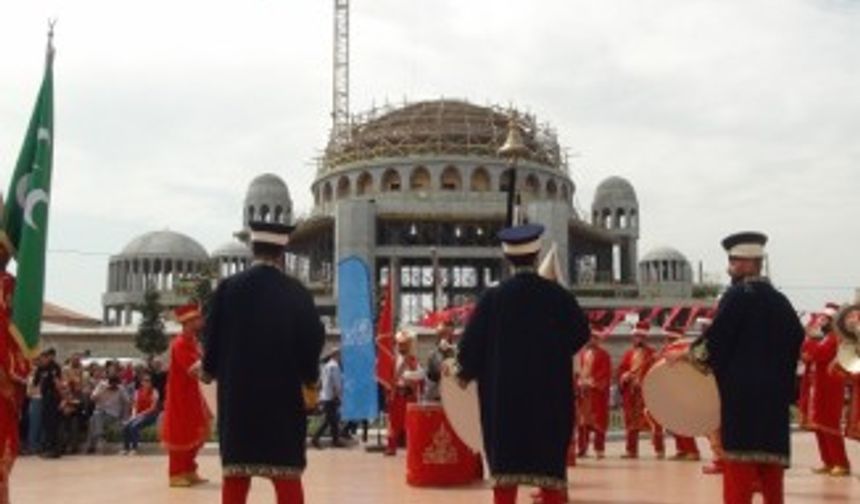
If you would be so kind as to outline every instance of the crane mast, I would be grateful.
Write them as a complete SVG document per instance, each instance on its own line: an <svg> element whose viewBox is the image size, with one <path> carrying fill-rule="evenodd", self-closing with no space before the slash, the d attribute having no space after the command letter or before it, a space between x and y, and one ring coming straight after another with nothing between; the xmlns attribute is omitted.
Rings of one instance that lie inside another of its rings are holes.
<svg viewBox="0 0 860 504"><path fill-rule="evenodd" d="M332 124L330 142L330 147L337 147L348 140L349 132L349 0L334 0L334 34L333 57L333 79Z"/></svg>

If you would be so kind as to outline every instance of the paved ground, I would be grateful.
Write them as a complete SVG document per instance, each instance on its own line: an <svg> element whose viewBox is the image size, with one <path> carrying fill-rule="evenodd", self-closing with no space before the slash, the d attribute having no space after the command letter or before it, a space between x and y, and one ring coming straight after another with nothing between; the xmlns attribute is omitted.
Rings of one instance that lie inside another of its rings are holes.
<svg viewBox="0 0 860 504"><path fill-rule="evenodd" d="M214 481L193 489L168 489L166 483L166 458L162 455L143 455L135 457L112 455L66 457L58 461L27 457L20 459L13 473L12 503L17 504L150 504L155 503L218 504L220 494L218 457L210 451L199 458L201 473ZM304 479L307 503L350 503L469 504L491 503L490 490L482 483L466 487L437 489L413 488L405 483L405 457L386 458L355 447L351 449L309 450L309 466ZM644 458L638 461L625 461L618 458L623 446L616 442L610 443L607 450L608 458L601 461L586 459L570 473L572 503L654 504L659 503L720 503L720 478L700 475L700 463L657 461L650 458L649 446L642 442ZM787 474L787 503L830 504L860 502L860 479L856 476L835 479L811 474L810 468L818 463L813 437L807 433L794 436L795 466ZM250 499L251 504L273 503L273 491L266 480L255 480ZM850 459L860 468L860 443L849 442ZM528 491L521 491L519 503L529 503Z"/></svg>

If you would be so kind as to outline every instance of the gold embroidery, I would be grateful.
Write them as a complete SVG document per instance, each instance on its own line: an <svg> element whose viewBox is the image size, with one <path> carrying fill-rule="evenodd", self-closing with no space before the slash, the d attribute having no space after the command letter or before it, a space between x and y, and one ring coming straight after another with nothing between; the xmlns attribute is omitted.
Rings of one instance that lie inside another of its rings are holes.
<svg viewBox="0 0 860 504"><path fill-rule="evenodd" d="M567 480L544 475L524 474L494 474L492 477L493 486L498 487L521 485L527 485L541 488L556 489L567 489Z"/></svg>
<svg viewBox="0 0 860 504"><path fill-rule="evenodd" d="M440 423L439 427L433 435L432 444L426 447L422 453L422 459L425 464L444 465L458 463L458 454L452 442L453 438L450 432L445 427L444 423Z"/></svg>
<svg viewBox="0 0 860 504"><path fill-rule="evenodd" d="M271 478L299 478L303 472L304 468L285 466L277 466L257 464L232 464L223 466L222 471L223 475L228 476L257 476Z"/></svg>
<svg viewBox="0 0 860 504"><path fill-rule="evenodd" d="M765 463L778 465L782 465L786 467L790 466L790 458L786 455L766 452L754 451L725 451L723 459L731 461L744 462Z"/></svg>

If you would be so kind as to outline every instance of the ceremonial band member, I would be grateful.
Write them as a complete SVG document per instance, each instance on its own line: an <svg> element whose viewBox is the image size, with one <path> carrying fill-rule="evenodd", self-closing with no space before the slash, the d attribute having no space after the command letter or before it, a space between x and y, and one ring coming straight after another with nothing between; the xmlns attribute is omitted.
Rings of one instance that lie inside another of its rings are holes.
<svg viewBox="0 0 860 504"><path fill-rule="evenodd" d="M632 333L632 347L623 354L617 373L617 377L622 397L626 435L626 450L622 458L638 459L638 445L639 431L648 430L652 432L652 442L657 458L664 459L665 451L662 427L649 417L646 413L642 388L642 383L646 374L655 361L655 352L645 341L650 329L650 324L645 321L641 321L636 324Z"/></svg>
<svg viewBox="0 0 860 504"><path fill-rule="evenodd" d="M790 460L790 423L789 408L794 399L795 372L804 331L790 302L761 275L766 236L756 232L745 232L728 236L722 243L729 256L728 272L733 284L721 297L712 325L692 346L689 354L695 364L712 369L717 381L721 405L721 433L724 452L723 499L726 504L750 504L756 485L761 485L765 504L781 504L783 500L783 472Z"/></svg>
<svg viewBox="0 0 860 504"><path fill-rule="evenodd" d="M586 342L589 336L588 323L574 296L556 283L538 276L535 269L543 226L531 224L504 229L499 234L505 256L514 265L515 275L484 292L470 318L459 345L458 375L462 385L477 379L484 449L494 484L494 501L498 504L515 504L518 484L540 487L542 504L555 504L565 501L567 485L566 456L573 425L573 393L572 372L573 356Z"/></svg>
<svg viewBox="0 0 860 504"><path fill-rule="evenodd" d="M199 332L203 325L201 312L196 302L176 308L174 312L176 319L182 326L182 330L171 343L169 369L167 380L165 404L161 434L162 441L168 451L169 457L169 483L171 487L186 487L205 482L197 473L196 455L210 435L212 415L202 395L199 380L201 372L201 353L198 337Z"/></svg>
<svg viewBox="0 0 860 504"><path fill-rule="evenodd" d="M600 346L601 329L598 325L592 328L590 341L578 354L577 363L579 371L577 387L579 392L577 401L578 421L577 441L578 445L577 456L582 457L586 456L588 448L590 435L594 433L594 450L598 459L603 459L605 448L605 438L609 417L609 396L612 374L611 358L608 352Z"/></svg>
<svg viewBox="0 0 860 504"><path fill-rule="evenodd" d="M395 335L396 349L396 357L394 375L394 385L388 401L388 408L389 422L387 443L385 455L394 456L405 432L406 412L408 404L416 402L420 396L425 375L424 371L415 355L415 349L416 335L408 330L402 329Z"/></svg>
<svg viewBox="0 0 860 504"><path fill-rule="evenodd" d="M0 240L0 504L9 504L9 480L11 471L20 448L19 423L22 405L26 390L27 377L30 371L30 364L9 329L11 321L12 298L15 287L15 278L5 270L11 255L4 240ZM2 198L0 198L0 207L2 207Z"/></svg>
<svg viewBox="0 0 860 504"><path fill-rule="evenodd" d="M204 379L217 379L218 399L218 430L224 480L222 495L222 504L245 504L253 475L272 479L279 504L303 503L304 495L300 479L306 464L306 446L307 423L302 385L313 386L319 377L319 359L324 339L324 330L311 294L299 281L284 272L284 254L293 226L277 223L250 222L250 237L254 261L249 269L222 280L212 298L204 332Z"/></svg>
<svg viewBox="0 0 860 504"><path fill-rule="evenodd" d="M700 453L694 437L684 436L671 432L675 440L676 452L672 457L673 460L696 461L700 460ZM685 348L688 343L684 341L684 329L680 327L672 327L665 329L666 337L666 344L658 354L658 359L666 356L669 351L674 348L680 349Z"/></svg>
<svg viewBox="0 0 860 504"><path fill-rule="evenodd" d="M806 409L801 416L805 421L804 427L814 431L823 465L812 470L818 474L828 474L832 476L845 476L851 473L841 429L841 424L845 393L845 379L835 360L840 340L833 329L833 320L840 307L835 303L828 303L819 319L821 338L806 337L801 349L801 359L807 367L808 375L808 390L805 402Z"/></svg>

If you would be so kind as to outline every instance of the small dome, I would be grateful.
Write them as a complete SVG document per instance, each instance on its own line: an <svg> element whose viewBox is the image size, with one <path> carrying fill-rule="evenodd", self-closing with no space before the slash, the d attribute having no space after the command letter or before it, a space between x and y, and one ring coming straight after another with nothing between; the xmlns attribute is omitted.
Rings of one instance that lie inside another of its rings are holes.
<svg viewBox="0 0 860 504"><path fill-rule="evenodd" d="M597 209L623 207L638 206L638 202L635 191L631 183L622 177L612 176L602 181L597 187L593 204L593 208Z"/></svg>
<svg viewBox="0 0 860 504"><path fill-rule="evenodd" d="M658 247L651 250L640 259L640 262L657 261L678 261L688 263L687 259L681 252L674 248L666 246L662 247Z"/></svg>
<svg viewBox="0 0 860 504"><path fill-rule="evenodd" d="M123 249L120 255L125 256L143 256L176 257L205 260L209 257L204 247L192 238L180 233L168 230L145 233L129 242Z"/></svg>
<svg viewBox="0 0 860 504"><path fill-rule="evenodd" d="M290 224L292 220L292 202L287 185L279 176L267 172L255 178L250 184L245 197L244 222L246 226L249 221L258 220Z"/></svg>
<svg viewBox="0 0 860 504"><path fill-rule="evenodd" d="M212 258L227 257L251 257L251 252L247 245L238 241L232 241L223 244L212 251Z"/></svg>

